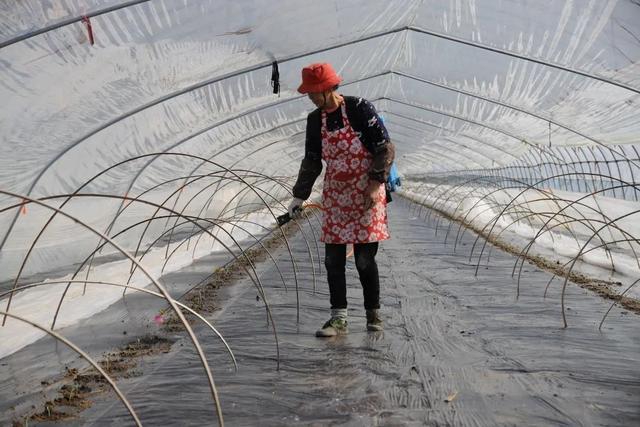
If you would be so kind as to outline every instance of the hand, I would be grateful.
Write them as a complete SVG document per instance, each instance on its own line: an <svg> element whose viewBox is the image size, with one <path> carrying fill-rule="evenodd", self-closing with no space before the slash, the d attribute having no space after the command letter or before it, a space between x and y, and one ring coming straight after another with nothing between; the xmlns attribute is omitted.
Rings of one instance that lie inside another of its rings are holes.
<svg viewBox="0 0 640 427"><path fill-rule="evenodd" d="M299 198L294 198L290 203L288 207L288 212L290 217L293 218L297 211L301 209L303 201L305 200L303 200Z"/></svg>
<svg viewBox="0 0 640 427"><path fill-rule="evenodd" d="M380 188L383 184L372 179L369 183L364 195L364 209L367 210L372 208L377 201Z"/></svg>

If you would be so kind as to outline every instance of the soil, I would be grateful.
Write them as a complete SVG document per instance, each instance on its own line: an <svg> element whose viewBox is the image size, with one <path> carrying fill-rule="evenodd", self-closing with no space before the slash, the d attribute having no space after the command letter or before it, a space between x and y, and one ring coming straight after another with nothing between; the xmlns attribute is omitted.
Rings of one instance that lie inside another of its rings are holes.
<svg viewBox="0 0 640 427"><path fill-rule="evenodd" d="M63 384L58 391L58 397L50 401L45 402L43 409L25 418L32 421L43 422L62 421L75 418L81 411L92 406L92 398L111 389L105 378L94 368L89 368L81 372L75 368L66 368L64 375ZM154 335L147 335L127 344L117 351L105 354L98 362L103 370L115 380L122 378L130 378L141 374L136 369L142 356L150 356L170 351L172 342L167 339ZM26 425L28 423L16 420L12 423L14 427Z"/></svg>
<svg viewBox="0 0 640 427"><path fill-rule="evenodd" d="M585 289L589 290L602 297L614 301L634 313L640 314L640 300L620 295L618 290L622 284L619 282L608 281L595 278L573 270L569 274L569 269L558 262L540 256L528 254L523 256L521 249L505 241L487 233L482 229L478 228L467 222L462 222L459 218L454 217L443 211L427 206L430 209L451 221L460 224L464 227L471 230L480 235L490 243L495 246L505 251L514 255L523 257L530 263L542 269L553 273L558 277L567 278L571 282Z"/></svg>
<svg viewBox="0 0 640 427"><path fill-rule="evenodd" d="M210 281L206 284L192 289L183 295L181 299L185 305L202 315L210 314L220 309L217 296L220 289L225 286L229 286L246 276L249 266L268 260L268 255L264 248L270 251L285 245L281 232L275 232L269 237L261 241L262 245L247 249L235 259L224 266L215 270ZM184 327L176 314L167 309L160 314L170 313L164 318L163 330L168 333L172 332L185 331ZM280 227L287 237L294 235L299 230L292 222ZM195 316L185 312L185 317L192 325L195 320ZM311 207L306 209L311 212Z"/></svg>
<svg viewBox="0 0 640 427"><path fill-rule="evenodd" d="M13 420L13 427L28 426L28 420L39 422L59 422L75 418L83 410L92 406L92 399L97 395L110 391L111 388L106 380L97 370L90 368L80 372L75 368L66 368L62 385L58 391L58 397L51 401L47 401L42 409L30 415L26 415L22 420ZM194 287L180 298L183 303L204 316L212 313L220 308L218 294L221 287L230 285L245 276L248 265L264 261L268 256L263 247L259 245L244 251L244 255L215 270L209 282L201 286ZM135 377L143 374L137 369L141 358L171 351L174 340L154 335L148 335L137 339L114 351L106 354L98 361L102 369L114 379ZM164 320L162 331L166 333L184 332L185 328L172 311ZM269 250L285 245L281 233L275 232L260 243ZM286 236L293 236L298 229L292 222L281 227ZM196 320L194 315L184 312L186 319L192 324ZM159 314L163 315L171 309L165 309ZM43 384L49 384L46 380Z"/></svg>

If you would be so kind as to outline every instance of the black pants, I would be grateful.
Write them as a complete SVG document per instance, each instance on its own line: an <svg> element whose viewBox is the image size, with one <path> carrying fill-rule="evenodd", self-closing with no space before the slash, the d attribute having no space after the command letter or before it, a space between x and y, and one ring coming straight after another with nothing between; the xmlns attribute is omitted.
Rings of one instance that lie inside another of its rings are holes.
<svg viewBox="0 0 640 427"><path fill-rule="evenodd" d="M379 302L379 296L380 290L378 269L375 259L378 249L378 241L373 243L354 244L354 253L355 261L363 291L365 309L377 309L380 307ZM332 309L338 309L347 308L345 268L346 262L346 244L325 244L325 264L327 271L328 282L330 291L330 301Z"/></svg>

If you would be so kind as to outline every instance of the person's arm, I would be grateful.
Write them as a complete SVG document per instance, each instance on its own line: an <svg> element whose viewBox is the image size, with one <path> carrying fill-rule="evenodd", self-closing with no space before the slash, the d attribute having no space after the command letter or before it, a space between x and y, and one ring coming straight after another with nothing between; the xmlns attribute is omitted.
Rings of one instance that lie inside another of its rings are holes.
<svg viewBox="0 0 640 427"><path fill-rule="evenodd" d="M356 105L356 112L359 119L359 125L362 137L361 141L373 156L372 162L368 174L371 179L380 183L386 183L395 155L395 148L389 137L387 130L372 104L363 98L359 98Z"/></svg>
<svg viewBox="0 0 640 427"><path fill-rule="evenodd" d="M305 154L300 167L297 180L293 188L293 196L304 201L310 196L312 189L317 178L322 171L321 152L320 118L318 109L310 114L307 119L305 146Z"/></svg>
<svg viewBox="0 0 640 427"><path fill-rule="evenodd" d="M368 172L370 180L365 193L369 196L365 200L364 208L369 209L374 205L380 186L386 184L395 155L395 147L390 141L387 130L377 113L374 106L368 101L362 98L357 98L354 115L357 119L357 125L360 135L360 140L367 149L373 156L371 165Z"/></svg>

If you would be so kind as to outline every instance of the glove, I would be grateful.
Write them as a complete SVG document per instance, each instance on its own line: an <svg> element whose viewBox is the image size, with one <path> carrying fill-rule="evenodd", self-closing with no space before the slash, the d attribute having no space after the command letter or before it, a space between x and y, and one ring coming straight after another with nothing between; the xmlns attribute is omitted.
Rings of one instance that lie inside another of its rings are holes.
<svg viewBox="0 0 640 427"><path fill-rule="evenodd" d="M292 219L297 212L302 206L303 200L299 198L294 198L290 203L288 207L288 211L289 215Z"/></svg>

